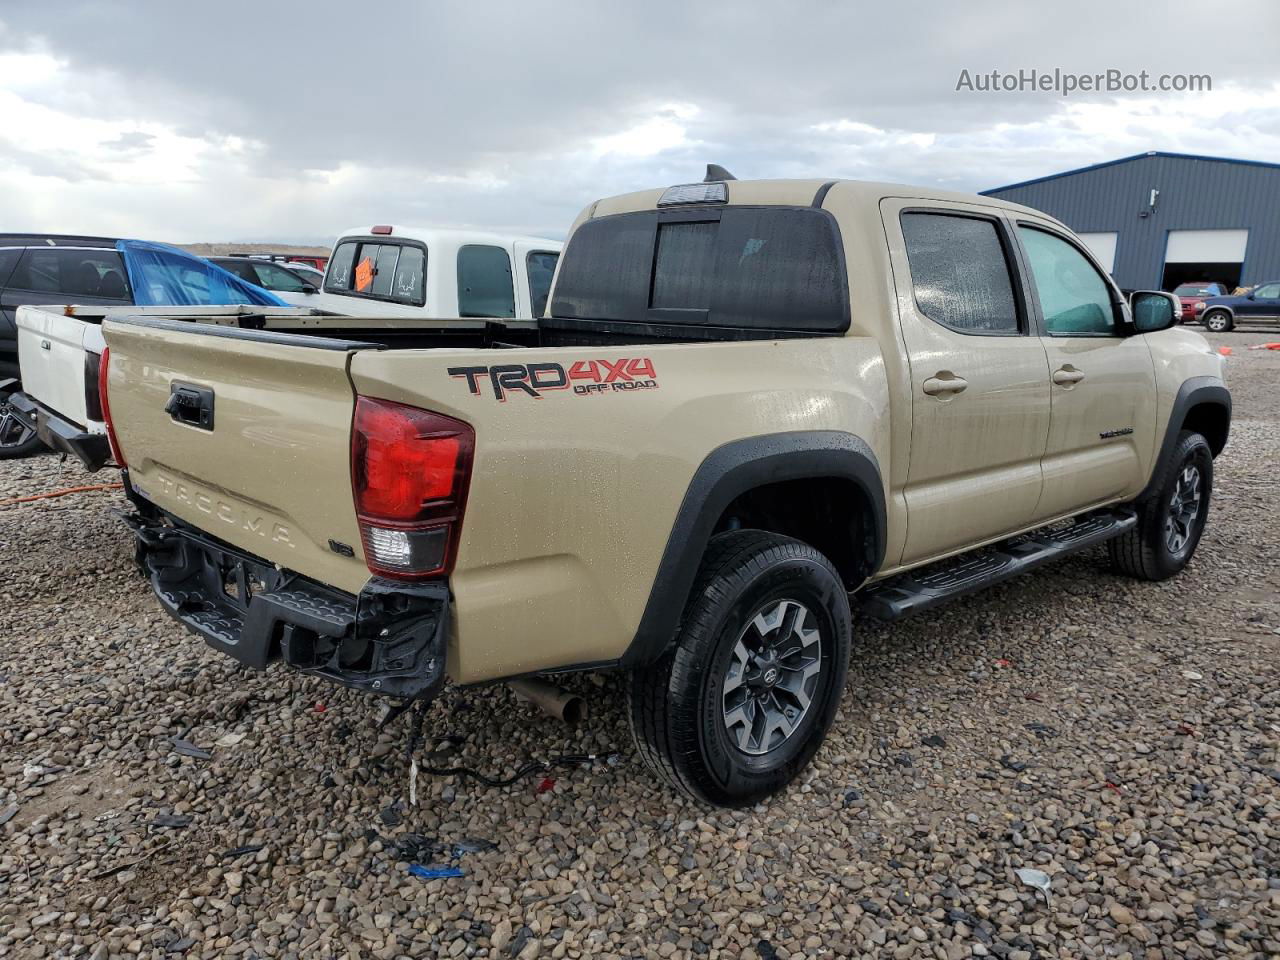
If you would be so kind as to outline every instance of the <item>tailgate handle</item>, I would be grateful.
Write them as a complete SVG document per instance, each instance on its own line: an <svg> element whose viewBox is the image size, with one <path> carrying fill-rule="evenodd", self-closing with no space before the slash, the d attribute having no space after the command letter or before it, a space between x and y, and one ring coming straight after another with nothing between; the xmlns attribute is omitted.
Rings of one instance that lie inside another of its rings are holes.
<svg viewBox="0 0 1280 960"><path fill-rule="evenodd" d="M214 392L211 388L177 382L172 382L171 393L164 409L175 422L210 431L214 429Z"/></svg>

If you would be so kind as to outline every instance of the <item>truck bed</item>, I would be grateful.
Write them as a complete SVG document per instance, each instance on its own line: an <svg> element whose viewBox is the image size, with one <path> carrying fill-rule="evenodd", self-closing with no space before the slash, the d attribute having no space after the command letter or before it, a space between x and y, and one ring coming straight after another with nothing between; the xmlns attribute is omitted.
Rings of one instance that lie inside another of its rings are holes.
<svg viewBox="0 0 1280 960"><path fill-rule="evenodd" d="M463 421L474 430L475 451L455 564L447 583L457 613L449 640L450 676L469 682L597 660L601 650L620 656L632 640L677 513L695 471L711 450L734 440L789 430L842 430L857 417L888 430L866 412L881 409L886 391L882 359L874 341L861 337L761 338L758 331L714 342L616 324L458 320L389 322L285 314L202 323L163 317L111 318L102 326L110 353L108 384L111 417L135 494L169 517L275 566L355 596L371 582L352 493L352 424L357 398L376 398ZM170 400L183 386L209 395L208 428L175 419ZM619 511L631 517L620 532Z"/></svg>

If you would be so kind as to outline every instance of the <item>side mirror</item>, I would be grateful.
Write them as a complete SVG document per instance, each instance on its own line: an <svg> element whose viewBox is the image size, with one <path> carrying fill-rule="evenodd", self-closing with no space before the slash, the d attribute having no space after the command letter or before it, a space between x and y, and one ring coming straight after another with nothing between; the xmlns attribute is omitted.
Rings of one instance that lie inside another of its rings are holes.
<svg viewBox="0 0 1280 960"><path fill-rule="evenodd" d="M1137 291L1131 295L1130 300L1135 332L1140 333L1149 333L1171 328L1181 320L1181 301L1173 294L1160 291Z"/></svg>
<svg viewBox="0 0 1280 960"><path fill-rule="evenodd" d="M303 282L302 287L302 292L305 294L313 294L317 293L317 287L310 283Z"/></svg>

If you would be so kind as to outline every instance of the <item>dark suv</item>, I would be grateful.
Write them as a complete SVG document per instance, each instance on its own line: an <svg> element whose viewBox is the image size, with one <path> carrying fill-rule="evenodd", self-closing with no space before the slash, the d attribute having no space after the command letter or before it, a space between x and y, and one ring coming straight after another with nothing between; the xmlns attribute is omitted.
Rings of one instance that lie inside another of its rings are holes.
<svg viewBox="0 0 1280 960"><path fill-rule="evenodd" d="M133 302L126 269L115 239L70 235L0 234L0 380L19 377L15 317L17 306L25 304L49 304L126 305Z"/></svg>

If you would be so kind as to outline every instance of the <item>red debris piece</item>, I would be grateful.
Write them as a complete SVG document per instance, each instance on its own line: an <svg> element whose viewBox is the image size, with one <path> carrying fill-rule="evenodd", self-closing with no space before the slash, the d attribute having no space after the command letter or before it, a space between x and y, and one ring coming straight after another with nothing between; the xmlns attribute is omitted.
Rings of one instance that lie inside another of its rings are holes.
<svg viewBox="0 0 1280 960"><path fill-rule="evenodd" d="M1218 349L1218 353L1223 356L1231 356L1233 352L1231 347L1223 346Z"/></svg>
<svg viewBox="0 0 1280 960"><path fill-rule="evenodd" d="M1111 790L1117 794L1117 795L1121 795L1121 788L1116 784L1110 781L1105 781L1104 787Z"/></svg>
<svg viewBox="0 0 1280 960"><path fill-rule="evenodd" d="M1195 732L1194 728L1190 725L1185 723L1180 723L1177 729L1179 734L1186 736L1193 736Z"/></svg>
<svg viewBox="0 0 1280 960"><path fill-rule="evenodd" d="M317 713L323 713L327 711L327 708L325 704L321 702L316 702L314 705L314 711Z"/></svg>
<svg viewBox="0 0 1280 960"><path fill-rule="evenodd" d="M554 788L556 782L554 778L546 777L540 781L535 790L536 794L540 795L549 791Z"/></svg>
<svg viewBox="0 0 1280 960"><path fill-rule="evenodd" d="M1003 668L1011 667L1013 662L1008 659L1004 658L999 658L994 661L995 666Z"/></svg>

